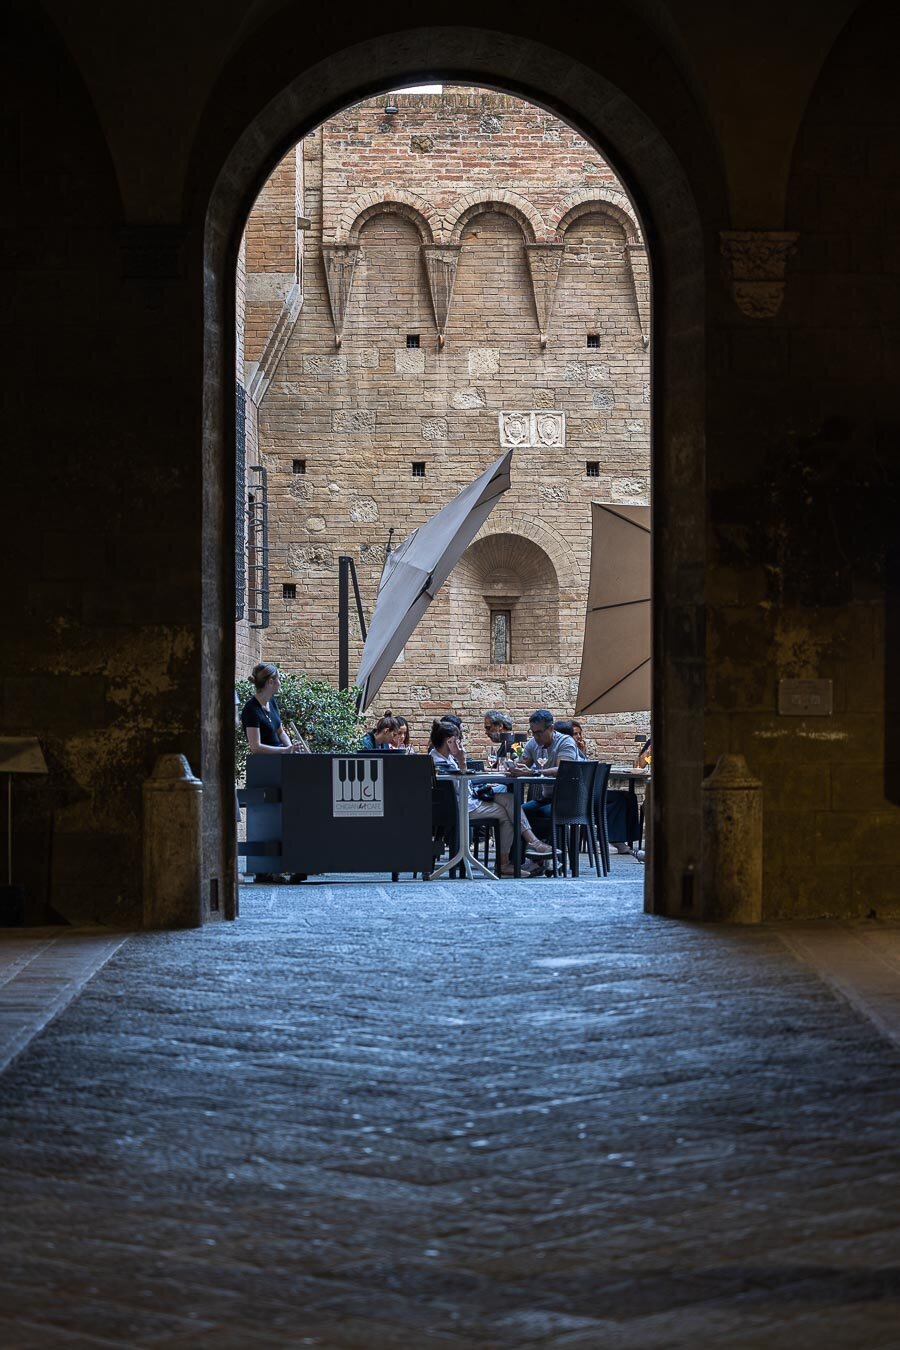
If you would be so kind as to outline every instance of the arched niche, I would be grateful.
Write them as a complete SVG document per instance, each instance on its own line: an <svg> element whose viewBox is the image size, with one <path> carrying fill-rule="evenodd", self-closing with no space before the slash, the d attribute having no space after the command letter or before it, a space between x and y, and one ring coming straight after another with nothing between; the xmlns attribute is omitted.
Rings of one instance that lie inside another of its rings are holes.
<svg viewBox="0 0 900 1350"><path fill-rule="evenodd" d="M546 230L542 216L535 206L519 194L508 190L479 192L468 194L456 202L446 215L445 229L449 242L460 243L464 229L476 216L484 212L491 212L511 217L519 224L525 242L533 243L544 237Z"/></svg>
<svg viewBox="0 0 900 1350"><path fill-rule="evenodd" d="M478 538L467 550L451 575L450 588L454 659L459 663L479 666L512 667L525 664L546 663L550 674L559 660L559 585L556 571L548 555L539 545L521 534L497 533ZM497 650L497 626L491 616L504 616L506 630L505 650Z"/></svg>
<svg viewBox="0 0 900 1350"><path fill-rule="evenodd" d="M433 207L423 199L413 199L412 194L393 192L357 208L357 202L342 216L341 228L336 233L335 242L359 243L361 231L366 223L375 216L383 214L393 214L401 216L410 221L417 231L422 244L432 244L435 236L432 222L436 222L437 218ZM350 211L356 211L346 228L344 224Z"/></svg>

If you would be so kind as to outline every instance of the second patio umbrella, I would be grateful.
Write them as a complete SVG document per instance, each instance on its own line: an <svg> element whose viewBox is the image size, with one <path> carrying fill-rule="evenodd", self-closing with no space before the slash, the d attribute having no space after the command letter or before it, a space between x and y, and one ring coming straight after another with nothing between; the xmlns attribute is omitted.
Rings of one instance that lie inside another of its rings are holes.
<svg viewBox="0 0 900 1350"><path fill-rule="evenodd" d="M437 592L476 535L500 497L510 486L511 449L503 455L435 515L413 532L389 555L380 584L355 683L361 690L360 708L364 709L371 703Z"/></svg>
<svg viewBox="0 0 900 1350"><path fill-rule="evenodd" d="M592 541L590 582L580 681L576 709L577 714L646 711L651 703L651 593L650 508L645 506L592 505Z"/></svg>

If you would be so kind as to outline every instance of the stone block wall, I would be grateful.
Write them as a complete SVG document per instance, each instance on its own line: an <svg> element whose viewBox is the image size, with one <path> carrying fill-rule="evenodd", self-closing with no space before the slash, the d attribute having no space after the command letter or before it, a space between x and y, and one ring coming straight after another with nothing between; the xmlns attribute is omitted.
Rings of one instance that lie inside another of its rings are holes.
<svg viewBox="0 0 900 1350"><path fill-rule="evenodd" d="M303 306L259 405L259 455L269 477L270 625L262 635L262 657L326 678L337 677L337 557L346 552L355 559L367 612L373 605L391 528L395 545L513 444L512 486L410 641L371 710L391 707L409 717L420 740L435 713L453 708L474 724L486 705L509 707L520 724L537 705L571 716L577 690L589 569L591 500L647 503L650 489L649 363L641 236L629 204L609 167L583 139L543 111L508 96L454 87L439 95L396 95L399 113L386 117L383 98L358 105L328 122L303 142L304 208L312 227L303 237ZM287 190L286 159L254 209L247 228L248 306L254 294L250 263L279 257L265 242ZM627 760L650 721L647 712L588 719L588 735L603 756ZM511 661L492 663L489 640L491 607L511 611ZM446 246L453 296L446 308L429 266L428 249ZM352 633L351 675L362 646ZM246 644L239 644L239 674L245 670ZM247 361L255 349L247 325Z"/></svg>
<svg viewBox="0 0 900 1350"><path fill-rule="evenodd" d="M236 672L242 678L262 657L264 630L252 621L254 575L248 564L248 507L250 496L259 497L261 460L259 452L258 423L259 407L301 306L302 254L300 220L303 210L303 145L297 145L283 158L261 190L248 219L238 257L236 295L237 381L244 391L244 436L243 535L245 542L237 567L242 576L244 600L236 623Z"/></svg>

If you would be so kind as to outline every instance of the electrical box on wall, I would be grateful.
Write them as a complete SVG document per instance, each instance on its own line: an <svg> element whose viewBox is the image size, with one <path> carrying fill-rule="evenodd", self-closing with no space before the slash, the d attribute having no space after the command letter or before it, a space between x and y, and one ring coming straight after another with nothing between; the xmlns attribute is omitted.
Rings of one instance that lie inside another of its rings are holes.
<svg viewBox="0 0 900 1350"><path fill-rule="evenodd" d="M779 681L778 704L779 715L810 716L827 716L833 714L833 682L829 679L783 679Z"/></svg>

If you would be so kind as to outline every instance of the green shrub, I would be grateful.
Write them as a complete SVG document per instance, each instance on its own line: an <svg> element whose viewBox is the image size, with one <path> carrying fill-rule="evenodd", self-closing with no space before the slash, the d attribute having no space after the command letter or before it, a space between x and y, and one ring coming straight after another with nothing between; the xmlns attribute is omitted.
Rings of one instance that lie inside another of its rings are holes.
<svg viewBox="0 0 900 1350"><path fill-rule="evenodd" d="M356 689L338 690L326 681L312 679L304 675L281 672L281 690L276 698L283 723L293 722L313 752L325 753L357 750L363 731L363 724L356 711ZM244 729L238 726L236 734L236 749L235 768L238 781L243 781L248 751ZM240 680L235 685L241 708L254 693L251 680Z"/></svg>

